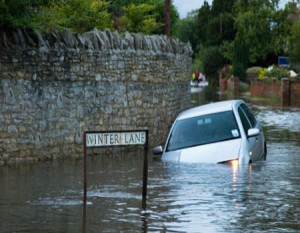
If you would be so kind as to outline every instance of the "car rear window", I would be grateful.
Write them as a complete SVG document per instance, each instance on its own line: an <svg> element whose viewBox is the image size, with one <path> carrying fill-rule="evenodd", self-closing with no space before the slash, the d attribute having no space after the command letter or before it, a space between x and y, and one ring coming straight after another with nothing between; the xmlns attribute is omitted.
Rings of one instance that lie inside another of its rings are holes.
<svg viewBox="0 0 300 233"><path fill-rule="evenodd" d="M172 130L168 143L166 150L169 151L195 146L228 140L235 139L240 137L240 133L237 125L235 117L232 111L227 111L192 118L181 120L176 122Z"/></svg>

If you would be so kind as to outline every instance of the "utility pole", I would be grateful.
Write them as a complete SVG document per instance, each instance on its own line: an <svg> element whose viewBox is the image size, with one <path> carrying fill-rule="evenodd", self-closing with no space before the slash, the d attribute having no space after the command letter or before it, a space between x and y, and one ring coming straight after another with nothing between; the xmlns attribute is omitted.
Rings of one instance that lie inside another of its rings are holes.
<svg viewBox="0 0 300 233"><path fill-rule="evenodd" d="M170 36L170 8L171 0L165 0L165 36L166 34L169 38Z"/></svg>

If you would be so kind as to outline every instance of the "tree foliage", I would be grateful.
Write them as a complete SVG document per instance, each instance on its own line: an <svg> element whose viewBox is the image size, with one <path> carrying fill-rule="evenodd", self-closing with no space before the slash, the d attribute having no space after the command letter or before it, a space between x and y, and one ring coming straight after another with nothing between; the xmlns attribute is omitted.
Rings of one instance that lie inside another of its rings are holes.
<svg viewBox="0 0 300 233"><path fill-rule="evenodd" d="M32 4L30 0L25 0L21 1L17 0L8 0L0 2L0 27L6 29L21 27L25 26L29 23L30 19L30 13L29 9L31 8Z"/></svg>
<svg viewBox="0 0 300 233"><path fill-rule="evenodd" d="M289 52L290 58L290 60L293 65L299 65L300 63L300 21L299 23L298 21L293 24L290 37L289 38L289 48L290 54Z"/></svg>
<svg viewBox="0 0 300 233"><path fill-rule="evenodd" d="M293 66L298 66L299 68L300 62L300 20L299 22L300 11L299 6L295 3L289 3L286 8L286 10L288 13L291 19L292 26L288 37L288 49L289 53L290 61ZM298 4L299 5L300 5L299 1Z"/></svg>
<svg viewBox="0 0 300 233"><path fill-rule="evenodd" d="M39 13L35 15L32 25L34 27L44 31L50 31L55 28L61 30L65 28L69 28L72 32L83 32L91 30L96 27L96 28L101 29L112 28L112 22L110 18L110 15L107 10L109 2L105 0L65 0L63 1L53 1L48 5L40 8Z"/></svg>
<svg viewBox="0 0 300 233"><path fill-rule="evenodd" d="M194 51L196 50L197 43L198 39L198 37L196 33L194 33L194 31L196 28L195 15L198 13L195 11L190 13L189 13L186 18L182 19L177 21L176 26L175 34L174 35L182 41L186 43L190 42Z"/></svg>
<svg viewBox="0 0 300 233"><path fill-rule="evenodd" d="M145 34L149 34L151 33L159 27L159 25L156 21L155 16L155 6L152 6L147 4L143 4L137 5L131 4L128 6L123 8L124 14L125 15L120 18L121 28L121 33L123 30L123 32L127 30L131 32L144 32Z"/></svg>
<svg viewBox="0 0 300 233"><path fill-rule="evenodd" d="M216 74L219 68L226 62L220 51L220 48L217 46L207 46L209 47L204 47L199 51L201 51L199 55L202 62L203 70L204 73L209 76L214 76L214 74Z"/></svg>
<svg viewBox="0 0 300 233"><path fill-rule="evenodd" d="M288 51L287 39L291 32L291 23L288 16L295 10L291 3L284 9L278 7L279 0L213 0L211 5L206 1L194 16L188 18L188 23L183 19L180 27L184 27L181 31L190 33L181 37L186 41L190 41L195 52L194 59L198 58L205 59L202 53L210 55L212 52L206 53L213 48L217 48L224 64L229 62L234 65L234 74L245 78L245 71L249 65L254 64L256 65L273 63L274 59L272 61L268 59L282 55L287 55ZM295 45L297 40L291 37L290 44ZM223 64L217 62L222 68ZM294 35L296 35L296 29L294 29Z"/></svg>
<svg viewBox="0 0 300 233"><path fill-rule="evenodd" d="M237 33L235 39L237 41L243 41L245 45L249 50L249 62L255 63L259 59L265 59L268 54L272 53L276 53L278 48L274 47L273 39L274 40L276 39L276 35L272 29L274 25L273 19L273 15L275 11L275 5L271 4L270 1L265 0L261 1L255 0L257 1L248 1L247 4L236 4L237 12L235 19L235 26Z"/></svg>
<svg viewBox="0 0 300 233"><path fill-rule="evenodd" d="M184 19L179 19L179 15L175 7L171 3L171 33L185 42L190 42L194 51L193 57L208 72L217 71L225 62L233 64L235 74L244 77L245 69L250 65L270 64L269 59L282 55L289 55L293 63L299 63L300 34L299 23L293 23L290 16L294 14L299 15L299 1L289 2L284 9L278 7L279 0L213 0L211 6L206 0L200 9L192 12ZM54 28L61 30L67 28L74 32L82 32L91 30L96 27L101 30L108 28L117 30L121 32L129 31L150 34L164 34L164 14L165 0L1 0L0 5L0 29L27 28L35 28L45 31L50 31Z"/></svg>
<svg viewBox="0 0 300 233"><path fill-rule="evenodd" d="M246 79L246 72L249 60L249 49L247 46L246 42L241 40L236 40L234 41L233 50L233 57L232 61L233 67L233 72L234 76L239 77L240 77L241 80L245 81Z"/></svg>
<svg viewBox="0 0 300 233"><path fill-rule="evenodd" d="M154 19L156 25L151 33L160 34L164 34L164 6L165 8L164 0L113 0L115 1L110 1L109 10L112 16L114 23L114 29L120 31L120 30L124 31L124 17L126 22L133 16L131 10L127 9L132 5L141 9L136 10L145 10L138 6L141 5L147 5L153 7L152 10L147 11L148 16L144 14L144 17L151 17L153 20L150 20L149 24L154 26L153 21ZM171 8L171 34L175 32L176 28L176 24L179 17L179 15L176 9L172 3ZM149 27L145 27L148 29L149 31ZM130 13L131 15L126 14ZM131 30L126 29L129 31ZM123 23L123 25L120 24ZM122 30L121 28L122 25Z"/></svg>
<svg viewBox="0 0 300 233"><path fill-rule="evenodd" d="M2 0L0 3L0 29L27 28L36 28L42 31L50 32L53 28L60 30L67 28L74 32L82 32L90 30L96 27L101 30L108 28L123 31L141 32L146 34L153 33L163 34L164 30L164 0L74 0ZM173 33L176 29L175 25L178 19L178 13L173 4L171 6L171 32Z"/></svg>

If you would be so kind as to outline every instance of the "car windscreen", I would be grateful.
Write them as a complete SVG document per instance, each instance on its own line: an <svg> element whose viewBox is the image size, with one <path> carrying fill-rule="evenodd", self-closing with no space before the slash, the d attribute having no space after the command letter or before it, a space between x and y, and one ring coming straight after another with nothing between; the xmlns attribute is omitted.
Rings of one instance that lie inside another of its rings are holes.
<svg viewBox="0 0 300 233"><path fill-rule="evenodd" d="M166 151L170 151L201 145L217 142L239 138L240 134L236 121L235 117L232 111L221 112L212 114L195 117L182 120L178 120L175 124L170 135L167 146Z"/></svg>

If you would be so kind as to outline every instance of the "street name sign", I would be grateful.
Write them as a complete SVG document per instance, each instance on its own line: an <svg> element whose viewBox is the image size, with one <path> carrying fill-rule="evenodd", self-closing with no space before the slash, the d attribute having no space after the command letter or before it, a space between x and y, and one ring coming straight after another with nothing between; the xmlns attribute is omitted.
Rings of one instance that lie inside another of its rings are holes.
<svg viewBox="0 0 300 233"><path fill-rule="evenodd" d="M87 132L86 135L86 147L96 147L111 146L140 145L144 145L146 142L146 131L128 131L123 132Z"/></svg>
<svg viewBox="0 0 300 233"><path fill-rule="evenodd" d="M103 147L122 146L134 146L143 145L144 147L143 185L142 196L142 208L146 209L147 184L148 170L148 158L147 154L148 144L148 130L133 130L129 131L85 131L83 137L83 148L84 156L83 154L84 164L83 162L84 168L83 167L84 172L83 177L84 181L83 202L84 212L84 216L86 216L87 187L87 154L86 152L87 148Z"/></svg>

